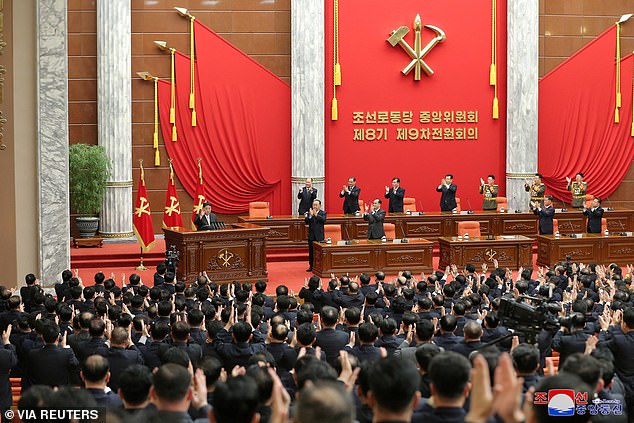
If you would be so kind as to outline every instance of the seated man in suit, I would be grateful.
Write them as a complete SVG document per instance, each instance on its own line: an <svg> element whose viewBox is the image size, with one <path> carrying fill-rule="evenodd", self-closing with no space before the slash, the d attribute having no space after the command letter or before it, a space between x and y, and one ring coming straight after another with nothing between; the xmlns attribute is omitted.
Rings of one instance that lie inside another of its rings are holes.
<svg viewBox="0 0 634 423"><path fill-rule="evenodd" d="M373 202L372 206L372 210L373 211L369 212L369 207L366 203L365 208L365 212L363 216L364 220L368 222L368 239L380 239L385 236L384 228L383 225L386 213L381 207L382 202L380 198L376 198Z"/></svg>
<svg viewBox="0 0 634 423"><path fill-rule="evenodd" d="M392 179L392 187L385 186L386 189L385 198L389 199L389 205L388 210L391 214L397 212L402 213L404 208L403 201L405 190L400 187L400 178L396 177Z"/></svg>
<svg viewBox="0 0 634 423"><path fill-rule="evenodd" d="M602 225L602 218L604 210L601 206L602 198L596 197L592 202L590 210L584 206L583 210L583 214L587 216L587 233L601 233Z"/></svg>
<svg viewBox="0 0 634 423"><path fill-rule="evenodd" d="M553 234L553 218L555 213L555 209L552 205L552 196L544 196L544 205L542 206L539 201L531 201L531 207L534 214L539 216L539 233L542 235L549 234Z"/></svg>
<svg viewBox="0 0 634 423"><path fill-rule="evenodd" d="M211 212L211 203L205 202L197 215L194 222L198 230L211 230L211 222L216 222L217 220L215 214Z"/></svg>
<svg viewBox="0 0 634 423"><path fill-rule="evenodd" d="M343 209L344 214L354 214L360 210L358 200L359 200L360 188L356 186L356 177L350 177L347 186L344 185L343 188L339 194L340 198L344 198Z"/></svg>

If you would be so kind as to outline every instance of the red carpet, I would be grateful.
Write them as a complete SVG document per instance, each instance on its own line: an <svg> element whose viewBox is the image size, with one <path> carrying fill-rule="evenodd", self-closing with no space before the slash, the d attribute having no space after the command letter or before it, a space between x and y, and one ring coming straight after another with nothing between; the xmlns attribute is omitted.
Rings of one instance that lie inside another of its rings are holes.
<svg viewBox="0 0 634 423"><path fill-rule="evenodd" d="M109 278L113 273L115 280L120 286L122 274L125 274L126 280L132 272L139 274L146 285L153 286L153 276L157 264L164 260L164 254L165 244L163 239L157 239L155 247L148 253L144 253L144 264L148 269L144 271L135 270L140 262L140 251L137 243L109 243L100 248L87 248L71 249L71 265L73 270L78 269L79 275L83 280L85 285L91 284L95 273L101 271ZM274 294L276 285L284 284L290 288L293 292L298 293L307 278L313 274L305 271L308 266L306 252L279 251L275 250L271 253L267 253L267 265L269 276L269 285L267 293ZM437 268L439 260L437 248L434 250L433 267ZM536 254L533 254L533 264L535 267ZM397 276L395 275L388 275L388 280Z"/></svg>

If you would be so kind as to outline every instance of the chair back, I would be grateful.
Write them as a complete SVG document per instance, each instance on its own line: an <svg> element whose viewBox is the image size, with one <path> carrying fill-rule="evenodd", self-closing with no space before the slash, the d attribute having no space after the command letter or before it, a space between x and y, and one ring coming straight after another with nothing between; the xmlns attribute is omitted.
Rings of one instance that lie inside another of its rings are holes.
<svg viewBox="0 0 634 423"><path fill-rule="evenodd" d="M455 198L457 206L456 208L456 212L460 213L461 211L461 201L459 197L457 197Z"/></svg>
<svg viewBox="0 0 634 423"><path fill-rule="evenodd" d="M417 211L416 206L416 199L412 197L406 197L404 198L403 199L403 209L406 213L409 209L410 212L415 212Z"/></svg>
<svg viewBox="0 0 634 423"><path fill-rule="evenodd" d="M593 201L595 197L594 196L590 194L586 194L585 199L585 207L587 208L591 208L592 206L592 201Z"/></svg>
<svg viewBox="0 0 634 423"><path fill-rule="evenodd" d="M499 212L502 208L506 211L508 211L508 205L507 198L505 197L497 197L497 209Z"/></svg>
<svg viewBox="0 0 634 423"><path fill-rule="evenodd" d="M334 243L342 240L342 236L341 225L339 224L325 224L324 227L324 235L325 239L331 238L331 241Z"/></svg>
<svg viewBox="0 0 634 423"><path fill-rule="evenodd" d="M396 235L395 224L391 223L384 223L384 227L385 235L387 239L396 239Z"/></svg>
<svg viewBox="0 0 634 423"><path fill-rule="evenodd" d="M601 223L602 221L602 232L605 232L607 229L608 231L607 220L606 218L602 218Z"/></svg>
<svg viewBox="0 0 634 423"><path fill-rule="evenodd" d="M458 236L463 236L468 233L470 237L481 237L480 227L480 223L476 221L464 221L462 222L458 222Z"/></svg>
<svg viewBox="0 0 634 423"><path fill-rule="evenodd" d="M265 218L270 216L270 206L269 202L249 202L249 218Z"/></svg>
<svg viewBox="0 0 634 423"><path fill-rule="evenodd" d="M553 234L559 232L558 221L558 219L553 219Z"/></svg>

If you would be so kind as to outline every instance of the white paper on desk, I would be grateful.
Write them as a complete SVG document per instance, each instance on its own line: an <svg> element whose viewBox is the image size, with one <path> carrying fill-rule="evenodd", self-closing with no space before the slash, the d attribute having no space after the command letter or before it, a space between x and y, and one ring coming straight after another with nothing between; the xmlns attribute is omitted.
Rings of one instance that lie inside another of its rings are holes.
<svg viewBox="0 0 634 423"><path fill-rule="evenodd" d="M509 235L502 235L501 238L504 239L513 239L516 237Z"/></svg>

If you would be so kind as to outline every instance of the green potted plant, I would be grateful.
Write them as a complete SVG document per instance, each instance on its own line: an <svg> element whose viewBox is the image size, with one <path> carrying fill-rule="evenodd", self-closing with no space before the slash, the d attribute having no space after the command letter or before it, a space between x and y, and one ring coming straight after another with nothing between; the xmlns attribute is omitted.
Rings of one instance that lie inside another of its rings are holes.
<svg viewBox="0 0 634 423"><path fill-rule="evenodd" d="M102 146L82 144L72 144L69 149L69 186L71 210L80 215L75 218L77 227L82 238L94 237L98 228L99 218L95 216L101 211L107 181L110 176L111 166L111 161Z"/></svg>

